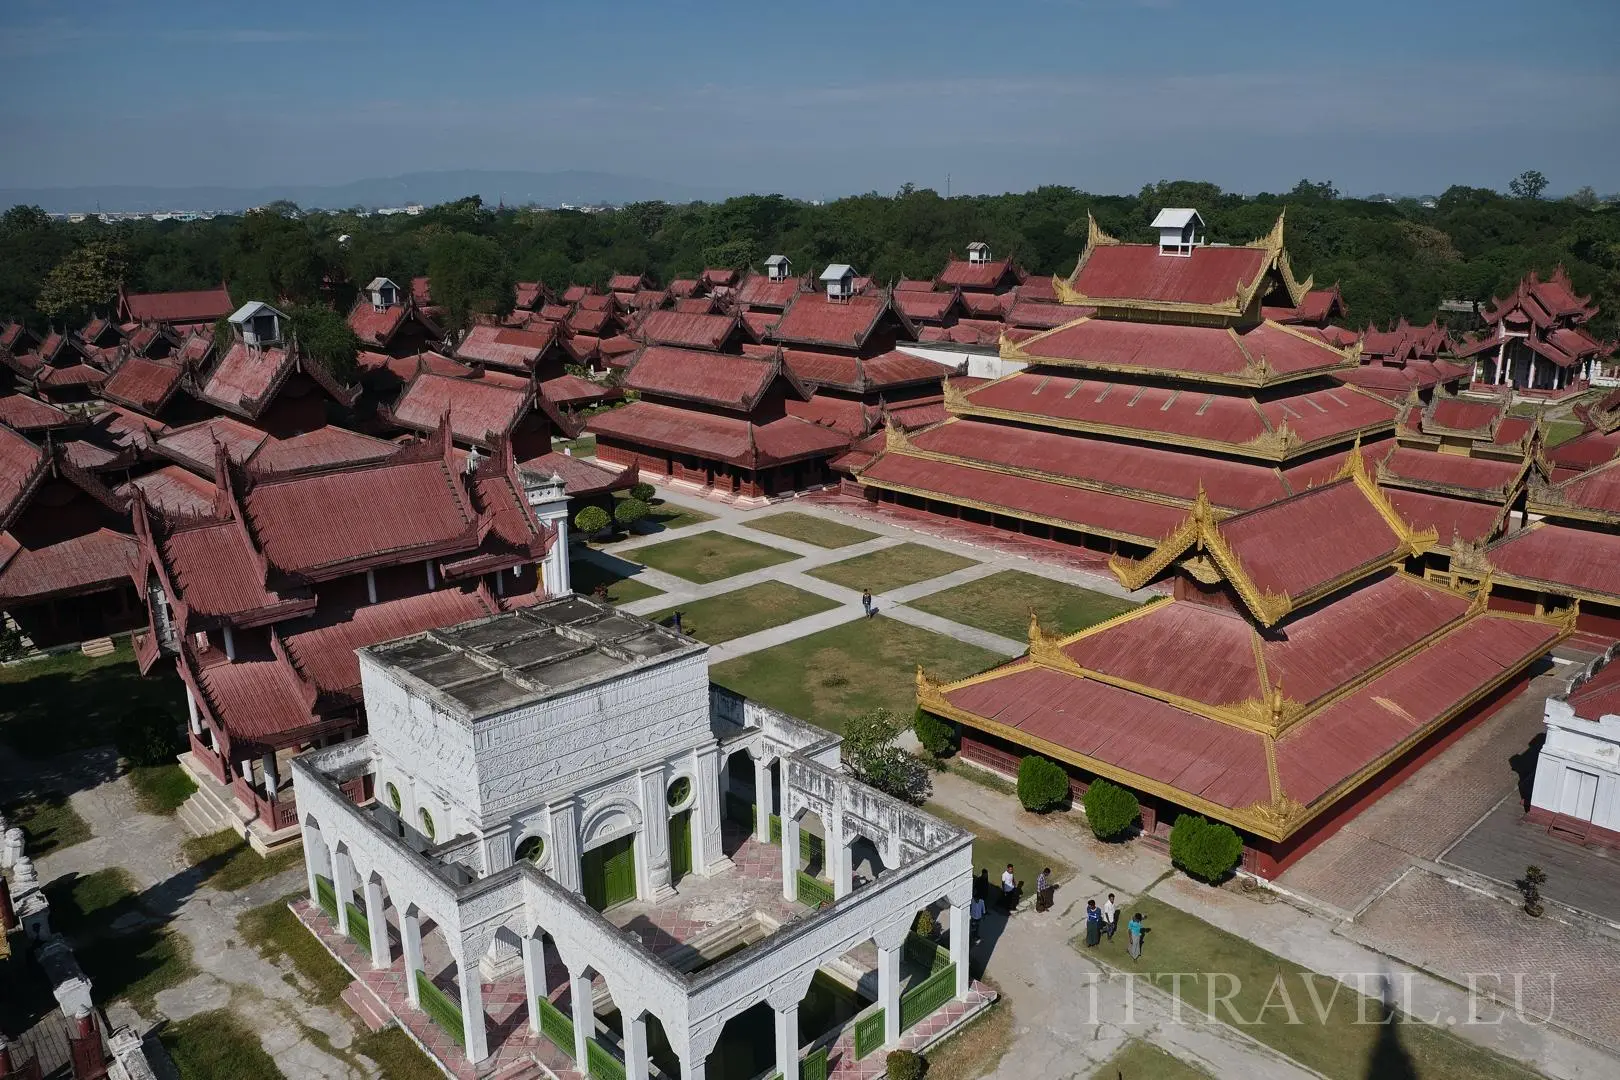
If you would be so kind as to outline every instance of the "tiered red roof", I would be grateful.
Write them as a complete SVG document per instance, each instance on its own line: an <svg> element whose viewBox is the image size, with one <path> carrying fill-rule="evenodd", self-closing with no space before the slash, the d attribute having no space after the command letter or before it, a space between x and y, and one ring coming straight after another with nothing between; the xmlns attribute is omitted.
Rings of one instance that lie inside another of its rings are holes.
<svg viewBox="0 0 1620 1080"><path fill-rule="evenodd" d="M535 371L548 350L557 342L558 336L555 325L547 323L531 324L530 329L512 329L495 326L482 325L473 327L455 350L455 356L462 361L484 363L519 372Z"/></svg>
<svg viewBox="0 0 1620 1080"><path fill-rule="evenodd" d="M124 359L101 387L101 396L154 418L168 403L180 386L184 371L181 364L166 360L153 360L132 354Z"/></svg>
<svg viewBox="0 0 1620 1080"><path fill-rule="evenodd" d="M782 316L769 330L770 340L784 344L814 347L819 346L860 351L875 343L874 336L891 315L903 326L905 335L913 340L916 335L904 316L893 307L887 295L858 295L835 301L820 292L802 292L795 296Z"/></svg>
<svg viewBox="0 0 1620 1080"><path fill-rule="evenodd" d="M636 328L636 335L649 344L673 346L714 351L725 349L733 340L738 328L738 319L733 315L719 314L689 313L672 310L656 310L647 312Z"/></svg>
<svg viewBox="0 0 1620 1080"><path fill-rule="evenodd" d="M126 322L152 322L181 327L190 326L210 326L219 319L230 315L236 308L225 284L212 289L138 294L130 294L120 291L118 302L119 319Z"/></svg>

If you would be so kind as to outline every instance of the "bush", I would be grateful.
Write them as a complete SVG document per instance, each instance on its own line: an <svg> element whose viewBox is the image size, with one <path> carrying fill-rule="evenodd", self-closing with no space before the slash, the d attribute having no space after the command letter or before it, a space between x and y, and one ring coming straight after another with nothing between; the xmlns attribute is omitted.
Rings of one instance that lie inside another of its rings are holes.
<svg viewBox="0 0 1620 1080"><path fill-rule="evenodd" d="M119 754L133 766L147 766L172 764L181 747L179 721L166 710L153 704L137 709L126 716L116 732L115 741Z"/></svg>
<svg viewBox="0 0 1620 1080"><path fill-rule="evenodd" d="M656 492L654 486L644 481L634 484L629 490L630 498L644 502L650 502L655 496Z"/></svg>
<svg viewBox="0 0 1620 1080"><path fill-rule="evenodd" d="M889 1080L921 1080L923 1073L923 1059L917 1053L907 1050L893 1050L886 1055L886 1067Z"/></svg>
<svg viewBox="0 0 1620 1080"><path fill-rule="evenodd" d="M954 728L950 723L919 708L914 715L913 730L921 746L930 754L936 757L948 756L954 750L955 734Z"/></svg>
<svg viewBox="0 0 1620 1080"><path fill-rule="evenodd" d="M1198 815L1182 814L1171 829L1170 847L1173 864L1195 879L1214 884L1226 878L1237 866L1242 854L1242 840L1232 828L1224 823L1210 822Z"/></svg>
<svg viewBox="0 0 1620 1080"><path fill-rule="evenodd" d="M614 510L614 520L622 528L629 529L650 515L651 509L646 502L636 498L628 498L619 501Z"/></svg>
<svg viewBox="0 0 1620 1080"><path fill-rule="evenodd" d="M841 754L843 762L855 779L894 797L919 806L931 789L931 781L922 765L897 745L898 736L904 729L903 720L888 710L880 708L853 718L846 723Z"/></svg>
<svg viewBox="0 0 1620 1080"><path fill-rule="evenodd" d="M1069 794L1068 776L1061 766L1039 755L1030 755L1023 758L1019 767L1017 782L1017 792L1020 802L1026 810L1041 813L1057 808Z"/></svg>
<svg viewBox="0 0 1620 1080"><path fill-rule="evenodd" d="M587 506L577 513L574 524L579 533L588 536L597 534L611 526L612 520L604 509L596 506Z"/></svg>
<svg viewBox="0 0 1620 1080"><path fill-rule="evenodd" d="M924 938L933 938L937 928L931 912L925 908L917 913L912 930L917 935Z"/></svg>
<svg viewBox="0 0 1620 1080"><path fill-rule="evenodd" d="M1127 832L1138 820L1140 808L1134 792L1099 777L1088 788L1083 803L1090 827L1097 838L1104 841L1117 839Z"/></svg>

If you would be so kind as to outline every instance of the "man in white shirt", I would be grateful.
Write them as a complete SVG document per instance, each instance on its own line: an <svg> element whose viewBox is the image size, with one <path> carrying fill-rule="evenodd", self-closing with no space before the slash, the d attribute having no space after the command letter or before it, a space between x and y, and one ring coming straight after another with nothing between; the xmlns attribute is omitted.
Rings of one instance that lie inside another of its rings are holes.
<svg viewBox="0 0 1620 1080"><path fill-rule="evenodd" d="M1014 910L1016 902L1017 883L1014 872L1013 864L1007 864L1001 879L1002 899L1003 908L1010 915Z"/></svg>
<svg viewBox="0 0 1620 1080"><path fill-rule="evenodd" d="M1114 893L1109 893L1102 910L1103 931L1111 941L1117 928L1117 911Z"/></svg>

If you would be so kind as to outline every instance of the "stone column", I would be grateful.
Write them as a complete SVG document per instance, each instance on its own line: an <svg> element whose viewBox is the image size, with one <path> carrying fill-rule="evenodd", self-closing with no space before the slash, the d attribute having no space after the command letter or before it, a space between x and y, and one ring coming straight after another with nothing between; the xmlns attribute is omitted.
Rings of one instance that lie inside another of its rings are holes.
<svg viewBox="0 0 1620 1080"><path fill-rule="evenodd" d="M538 1035L541 1031L540 1018L540 999L549 996L549 988L546 984L546 970L544 954L544 942L539 929L525 936L522 943L524 979L530 1030Z"/></svg>
<svg viewBox="0 0 1620 1080"><path fill-rule="evenodd" d="M753 762L754 766L755 820L755 838L762 842L770 842L770 819L773 800L773 783L769 763L761 757L756 757Z"/></svg>
<svg viewBox="0 0 1620 1080"><path fill-rule="evenodd" d="M577 893L582 890L582 876L580 858L578 807L572 799L548 807L550 822L549 835L552 875L559 884Z"/></svg>
<svg viewBox="0 0 1620 1080"><path fill-rule="evenodd" d="M657 900L672 894L671 879L671 860L668 821L669 812L664 771L662 765L641 771L639 778L643 824L640 839L636 846L645 872L645 879L642 883L642 896Z"/></svg>
<svg viewBox="0 0 1620 1080"><path fill-rule="evenodd" d="M707 1055L698 1056L689 1052L687 1056L681 1058L682 1080L706 1080L706 1069Z"/></svg>
<svg viewBox="0 0 1620 1080"><path fill-rule="evenodd" d="M202 725L191 687L187 686L184 688L188 712L189 731L200 738L202 734Z"/></svg>
<svg viewBox="0 0 1620 1080"><path fill-rule="evenodd" d="M411 1006L420 1009L419 989L417 983L417 972L423 971L420 914L413 906L401 911L401 932L405 967L407 996Z"/></svg>
<svg viewBox="0 0 1620 1080"><path fill-rule="evenodd" d="M723 851L722 830L723 808L720 789L719 750L716 744L711 743L697 752L696 763L693 841L694 845L694 865L701 873L712 874L730 864Z"/></svg>
<svg viewBox="0 0 1620 1080"><path fill-rule="evenodd" d="M900 1039L900 965L902 953L902 947L885 948L880 946L878 950L879 960L879 999L884 1010L885 1024L884 1046L893 1049Z"/></svg>
<svg viewBox="0 0 1620 1080"><path fill-rule="evenodd" d="M852 857L847 845L840 811L835 806L825 823L824 852L825 871L833 884L835 901L847 895L852 886Z"/></svg>
<svg viewBox="0 0 1620 1080"><path fill-rule="evenodd" d="M649 1066L646 1013L639 1013L625 1022L623 1048L624 1052L627 1080L649 1080Z"/></svg>
<svg viewBox="0 0 1620 1080"><path fill-rule="evenodd" d="M363 888L367 922L368 922L373 967L380 970L391 967L391 952L387 932L386 911L381 883L374 878L367 881Z"/></svg>
<svg viewBox="0 0 1620 1080"><path fill-rule="evenodd" d="M575 1041L575 1060L577 1071L583 1074L588 1073L588 1042L594 1035L594 1015L592 1007L592 981L577 974L570 968L570 993Z"/></svg>
<svg viewBox="0 0 1620 1080"><path fill-rule="evenodd" d="M279 781L277 773L276 754L273 750L264 754L262 758L262 765L264 789L266 798L273 801L276 797Z"/></svg>
<svg viewBox="0 0 1620 1080"><path fill-rule="evenodd" d="M303 844L305 856L307 884L310 905L319 908L319 897L317 879L320 870L328 867L329 857L324 838L318 829L305 825L303 829Z"/></svg>
<svg viewBox="0 0 1620 1080"><path fill-rule="evenodd" d="M956 969L956 985L955 996L960 999L967 995L970 984L969 964L970 958L970 912L968 903L957 903L950 907L949 941L951 960Z"/></svg>
<svg viewBox="0 0 1620 1080"><path fill-rule="evenodd" d="M795 902L798 898L798 873L800 854L800 826L798 822L784 813L781 824L782 838L782 885L784 898Z"/></svg>
<svg viewBox="0 0 1620 1080"><path fill-rule="evenodd" d="M457 958L457 971L463 1020L466 1053L469 1062L476 1063L489 1056L485 1018L483 1008L480 975L476 961L469 962L463 954Z"/></svg>
<svg viewBox="0 0 1620 1080"><path fill-rule="evenodd" d="M777 1069L781 1080L798 1080L799 1056L798 1052L799 1002L795 1002L785 1008L774 1009Z"/></svg>
<svg viewBox="0 0 1620 1080"><path fill-rule="evenodd" d="M336 920L340 933L347 934L349 930L348 907L354 893L354 883L352 862L346 852L339 850L333 850L333 878L336 897Z"/></svg>

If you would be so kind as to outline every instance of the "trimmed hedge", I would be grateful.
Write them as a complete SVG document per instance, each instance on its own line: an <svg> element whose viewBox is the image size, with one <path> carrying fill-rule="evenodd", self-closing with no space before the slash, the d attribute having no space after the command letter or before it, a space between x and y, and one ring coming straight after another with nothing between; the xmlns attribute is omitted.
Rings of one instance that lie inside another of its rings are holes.
<svg viewBox="0 0 1620 1080"><path fill-rule="evenodd" d="M1098 840L1109 841L1120 838L1138 822L1140 807L1134 792L1099 777L1091 783L1085 795L1083 805L1091 829Z"/></svg>
<svg viewBox="0 0 1620 1080"><path fill-rule="evenodd" d="M1023 758L1019 767L1017 781L1018 798L1025 809L1033 812L1042 813L1060 806L1070 791L1067 773L1061 766L1040 755L1030 755Z"/></svg>
<svg viewBox="0 0 1620 1080"><path fill-rule="evenodd" d="M886 1060L886 1069L889 1080L921 1080L923 1073L923 1060L920 1055L908 1050L895 1050L888 1053Z"/></svg>
<svg viewBox="0 0 1620 1080"><path fill-rule="evenodd" d="M956 733L953 724L919 708L914 715L913 731L924 750L936 757L948 756L955 748Z"/></svg>
<svg viewBox="0 0 1620 1080"><path fill-rule="evenodd" d="M1183 814L1176 821L1171 830L1170 847L1173 864L1196 879L1212 884L1221 882L1235 869L1241 859L1243 846L1241 838L1231 827L1223 823L1208 821L1199 815Z"/></svg>
<svg viewBox="0 0 1620 1080"><path fill-rule="evenodd" d="M651 513L651 509L646 502L635 498L628 498L619 501L614 510L614 520L622 528L629 529L639 522L647 518Z"/></svg>
<svg viewBox="0 0 1620 1080"><path fill-rule="evenodd" d="M579 511L574 522L576 529L583 535L593 535L607 528L612 524L612 520L606 511L597 506L587 506Z"/></svg>
<svg viewBox="0 0 1620 1080"><path fill-rule="evenodd" d="M647 503L655 497L656 491L652 484L642 481L631 486L628 493L631 498Z"/></svg>

